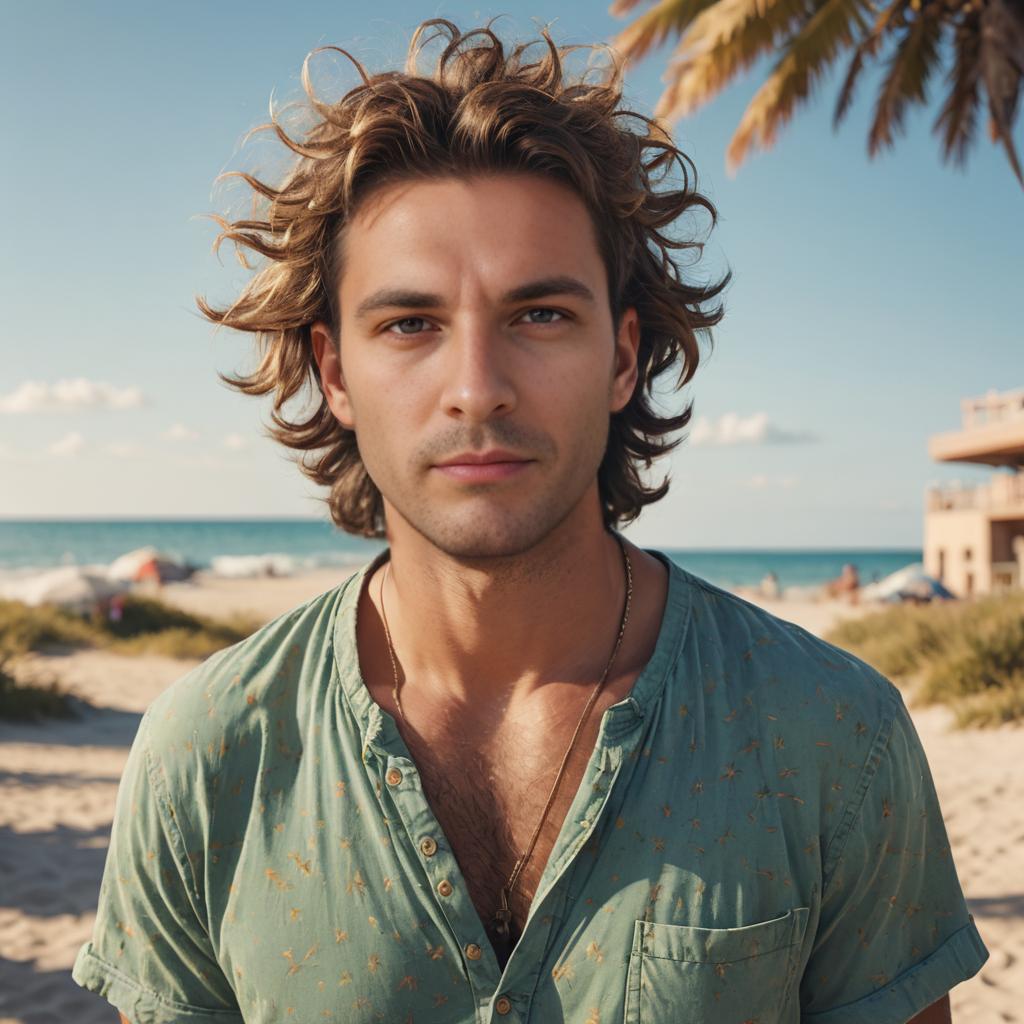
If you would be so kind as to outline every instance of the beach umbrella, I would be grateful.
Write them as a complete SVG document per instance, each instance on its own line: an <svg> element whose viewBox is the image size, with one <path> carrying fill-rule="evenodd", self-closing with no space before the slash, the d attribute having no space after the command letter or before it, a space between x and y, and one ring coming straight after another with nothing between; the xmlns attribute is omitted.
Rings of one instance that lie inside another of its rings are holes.
<svg viewBox="0 0 1024 1024"><path fill-rule="evenodd" d="M906 582L904 586L893 596L888 599L892 601L898 600L903 601L909 600L918 601L945 600L955 599L954 595L937 579L922 573L922 574Z"/></svg>
<svg viewBox="0 0 1024 1024"><path fill-rule="evenodd" d="M107 575L110 580L117 580L130 581L136 579L138 572L143 565L159 556L157 549L153 547L143 547L124 554L115 560L108 566Z"/></svg>
<svg viewBox="0 0 1024 1024"><path fill-rule="evenodd" d="M188 579L195 571L194 567L186 565L151 546L147 546L129 552L116 559L107 569L107 577L112 580L129 581L155 580L159 582Z"/></svg>
<svg viewBox="0 0 1024 1024"><path fill-rule="evenodd" d="M922 563L913 563L898 570L878 581L861 587L860 595L862 599L870 601L875 600L888 600L910 581L924 574L924 567Z"/></svg>
<svg viewBox="0 0 1024 1024"><path fill-rule="evenodd" d="M937 579L927 574L922 563L913 563L891 574L880 581L867 585L861 589L861 598L866 601L880 601L893 602L907 600L929 601L935 599L955 599L954 595Z"/></svg>

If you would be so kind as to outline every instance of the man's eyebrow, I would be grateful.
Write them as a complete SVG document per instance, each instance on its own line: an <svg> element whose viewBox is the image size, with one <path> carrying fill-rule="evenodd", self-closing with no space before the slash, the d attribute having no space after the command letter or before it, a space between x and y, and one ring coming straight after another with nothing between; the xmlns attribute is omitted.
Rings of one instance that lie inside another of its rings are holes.
<svg viewBox="0 0 1024 1024"><path fill-rule="evenodd" d="M591 289L578 279L565 275L560 275L540 279L526 283L508 291L502 298L502 302L511 303L536 300L556 295L571 295L593 304L597 301ZM359 320L376 311L387 308L429 308L443 305L443 298L436 294L401 288L384 288L373 293L361 302L355 311L355 319Z"/></svg>

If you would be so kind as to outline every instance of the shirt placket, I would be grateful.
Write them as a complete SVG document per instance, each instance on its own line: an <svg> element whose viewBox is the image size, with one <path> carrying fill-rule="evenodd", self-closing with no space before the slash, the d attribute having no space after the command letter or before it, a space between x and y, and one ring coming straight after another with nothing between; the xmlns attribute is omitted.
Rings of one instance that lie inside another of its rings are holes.
<svg viewBox="0 0 1024 1024"><path fill-rule="evenodd" d="M492 1013L481 1018L481 1024L525 1024L531 1020L530 1003L548 959L546 953L567 895L567 884L572 867L608 812L615 786L626 759L643 737L643 715L639 703L631 697L606 710L591 759L543 872L520 939L512 953L492 1002Z"/></svg>
<svg viewBox="0 0 1024 1024"><path fill-rule="evenodd" d="M457 861L426 798L418 771L407 750L397 754L376 742L383 724L381 712L373 715L362 757L369 768L371 756L384 770L384 779L407 835L429 879L433 898L451 928L452 936L460 948L475 1001L477 1024L512 1024L529 1020L529 1001L539 981L542 964L557 914L555 903L566 896L561 882L601 821L624 759L641 736L642 714L636 700L630 698L606 710L591 759L543 873L519 941L502 973ZM392 744L405 747L397 730Z"/></svg>

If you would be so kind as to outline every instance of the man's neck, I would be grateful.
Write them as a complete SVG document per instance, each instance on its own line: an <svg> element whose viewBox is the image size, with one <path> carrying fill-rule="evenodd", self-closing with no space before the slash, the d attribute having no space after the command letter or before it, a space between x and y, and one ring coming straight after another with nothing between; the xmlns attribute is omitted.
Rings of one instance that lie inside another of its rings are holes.
<svg viewBox="0 0 1024 1024"><path fill-rule="evenodd" d="M390 571L378 570L368 588L368 596L379 613L383 583L383 605L401 671L423 706L465 706L478 711L505 713L549 682L595 684L603 672L619 633L626 587L622 550L616 538L599 524L597 529L578 531L570 543L557 530L533 549L497 566L452 559L433 545L391 541ZM652 558L627 543L634 572L650 580ZM621 668L626 636L615 666Z"/></svg>

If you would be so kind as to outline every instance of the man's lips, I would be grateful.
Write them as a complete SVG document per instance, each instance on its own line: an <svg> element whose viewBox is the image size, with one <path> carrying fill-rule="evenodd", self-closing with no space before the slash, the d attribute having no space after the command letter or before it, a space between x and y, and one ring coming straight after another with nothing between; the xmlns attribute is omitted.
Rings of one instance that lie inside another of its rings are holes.
<svg viewBox="0 0 1024 1024"><path fill-rule="evenodd" d="M468 463L449 463L433 467L449 478L466 482L487 482L503 480L520 474L528 467L533 464L533 460L512 460L508 461L495 461Z"/></svg>
<svg viewBox="0 0 1024 1024"><path fill-rule="evenodd" d="M437 465L470 464L487 464L499 462L508 462L531 461L527 458L510 450L500 449L493 449L484 451L469 451L457 454Z"/></svg>

